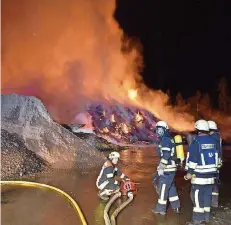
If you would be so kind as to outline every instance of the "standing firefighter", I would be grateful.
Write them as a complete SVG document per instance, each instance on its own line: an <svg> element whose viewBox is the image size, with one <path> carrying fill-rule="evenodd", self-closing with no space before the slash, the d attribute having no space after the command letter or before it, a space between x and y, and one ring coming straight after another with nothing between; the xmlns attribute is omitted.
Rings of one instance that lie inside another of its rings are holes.
<svg viewBox="0 0 231 225"><path fill-rule="evenodd" d="M219 131L218 130L217 124L213 121L208 121L209 129L209 134L213 137L214 137L217 142L218 156L218 167L216 181L213 187L212 196L212 207L218 208L219 192L219 186L220 182L219 175L219 169L221 168L222 164L222 142Z"/></svg>
<svg viewBox="0 0 231 225"><path fill-rule="evenodd" d="M177 168L176 164L174 160L175 151L175 147L173 142L169 134L169 129L167 123L164 121L159 121L156 125L156 132L160 139L160 142L157 151L158 155L160 158L160 160L158 168L157 168L159 179L158 178L157 191L159 196L157 205L156 206L152 211L153 213L158 214L164 215L166 214L167 206L167 201L169 200L171 204L172 209L177 213L180 213L180 203L176 188L174 181L175 176Z"/></svg>
<svg viewBox="0 0 231 225"><path fill-rule="evenodd" d="M195 124L195 128L197 131L197 135L192 142L189 147L189 152L187 157L186 166L187 174L185 177L186 180L191 179L191 185L192 183L191 192L191 197L194 205L193 210L193 217L191 222L185 223L188 225L205 224L205 222L209 222L210 216L210 211L212 196L212 191L217 171L218 161L218 153L215 139L209 135L209 126L206 120L198 120Z"/></svg>
<svg viewBox="0 0 231 225"><path fill-rule="evenodd" d="M120 154L117 152L111 152L108 157L108 159L104 164L97 179L96 184L97 188L100 189L98 196L103 200L108 200L110 195L119 191L120 189L120 182L115 179L115 176L119 176L121 179L128 180L129 178L122 173L120 171L116 166L120 157Z"/></svg>

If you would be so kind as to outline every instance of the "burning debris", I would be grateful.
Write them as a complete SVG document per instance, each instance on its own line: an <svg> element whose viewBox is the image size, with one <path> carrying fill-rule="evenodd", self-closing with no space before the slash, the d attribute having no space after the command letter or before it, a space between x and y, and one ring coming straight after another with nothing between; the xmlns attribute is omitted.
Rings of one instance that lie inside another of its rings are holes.
<svg viewBox="0 0 231 225"><path fill-rule="evenodd" d="M143 108L165 121L173 128L180 131L188 131L193 130L194 118L190 113L179 110L170 105L169 96L161 91L149 89L144 82L141 74L143 62L140 44L128 40L115 19L116 0L96 1L77 0L73 1L56 1L56 4L51 4L50 1L31 0L24 0L24 4L20 4L18 10L14 10L18 0L9 1L5 0L3 5L4 9L2 29L4 50L2 56L2 89L4 94L18 93L30 96L35 96L42 99L53 119L61 123L71 123L76 112L81 112L87 102L103 102L113 99L119 103L127 106L131 105L137 108ZM97 133L114 133L116 139L121 140L121 134L126 140L133 139L143 140L147 138L152 140L149 127L139 128L146 125L147 118L137 126L133 126L134 115L139 113L143 117L150 116L145 112L133 109L130 112L120 105L105 108L106 117L112 124L116 122L117 126L112 125L108 126L98 122L99 113L93 112L95 127ZM139 115L137 116L135 123L139 123ZM93 111L101 111L93 107ZM11 17L13 11L15 16Z"/></svg>
<svg viewBox="0 0 231 225"><path fill-rule="evenodd" d="M143 110L133 107L126 107L118 103L114 105L108 106L100 104L92 104L88 106L86 112L77 114L73 123L76 124L82 124L82 126L76 125L69 125L74 133L93 133L93 132L97 135L102 137L111 142L116 143L155 142L157 137L154 132L155 125L157 120L152 114L147 111Z"/></svg>

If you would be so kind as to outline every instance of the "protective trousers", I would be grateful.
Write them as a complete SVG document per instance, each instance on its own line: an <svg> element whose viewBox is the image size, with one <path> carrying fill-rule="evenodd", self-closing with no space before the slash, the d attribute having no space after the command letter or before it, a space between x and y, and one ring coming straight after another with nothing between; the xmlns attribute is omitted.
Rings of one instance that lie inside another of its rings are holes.
<svg viewBox="0 0 231 225"><path fill-rule="evenodd" d="M174 181L175 176L175 172L168 172L170 173L165 173L159 177L159 179L157 187L158 192L157 190L159 196L158 201L156 208L157 211L166 212L167 206L167 202L169 199L172 209L175 209L180 207L180 203L179 198L177 193L176 188Z"/></svg>
<svg viewBox="0 0 231 225"><path fill-rule="evenodd" d="M212 197L212 192L213 184L206 185L202 185L192 184L191 191L191 198L194 206L193 209L193 221L204 221L208 222L210 218L210 212Z"/></svg>
<svg viewBox="0 0 231 225"><path fill-rule="evenodd" d="M213 186L212 191L212 202L211 206L214 207L218 207L219 195L219 186L216 182Z"/></svg>
<svg viewBox="0 0 231 225"><path fill-rule="evenodd" d="M103 196L110 196L111 194L116 192L120 190L120 184L118 183L119 184L114 184L114 182L112 183L113 182L109 182L104 188L100 190L100 195Z"/></svg>

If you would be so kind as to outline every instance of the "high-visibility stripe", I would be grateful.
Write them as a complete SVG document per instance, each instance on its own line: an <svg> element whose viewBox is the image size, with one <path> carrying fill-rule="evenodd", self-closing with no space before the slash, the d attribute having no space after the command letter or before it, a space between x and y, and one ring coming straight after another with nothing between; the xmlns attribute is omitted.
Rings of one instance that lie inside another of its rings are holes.
<svg viewBox="0 0 231 225"><path fill-rule="evenodd" d="M164 200L158 199L158 203L163 205L167 204L167 200Z"/></svg>
<svg viewBox="0 0 231 225"><path fill-rule="evenodd" d="M105 189L104 191L100 193L101 196L106 195L108 196L112 194L111 193L114 191L111 189Z"/></svg>
<svg viewBox="0 0 231 225"><path fill-rule="evenodd" d="M177 168L168 168L164 169L164 172L172 172L177 170Z"/></svg>
<svg viewBox="0 0 231 225"><path fill-rule="evenodd" d="M100 179L101 178L105 167L103 165L102 168L98 177L97 176L96 185L98 188L98 184Z"/></svg>
<svg viewBox="0 0 231 225"><path fill-rule="evenodd" d="M191 184L199 184L203 185L210 184L214 184L215 181L214 178L201 178L193 177L191 180Z"/></svg>
<svg viewBox="0 0 231 225"><path fill-rule="evenodd" d="M206 212L210 212L210 207L204 207L204 211Z"/></svg>
<svg viewBox="0 0 231 225"><path fill-rule="evenodd" d="M160 200L164 200L165 191L166 187L166 184L163 184L161 188L161 191Z"/></svg>
<svg viewBox="0 0 231 225"><path fill-rule="evenodd" d="M166 160L163 158L161 158L160 162L164 164L168 164L168 160Z"/></svg>
<svg viewBox="0 0 231 225"><path fill-rule="evenodd" d="M168 147L161 147L161 150L169 151L172 150Z"/></svg>
<svg viewBox="0 0 231 225"><path fill-rule="evenodd" d="M199 213L204 213L204 209L203 208L199 208L195 207L194 206L193 211Z"/></svg>
<svg viewBox="0 0 231 225"><path fill-rule="evenodd" d="M175 165L167 165L166 168L175 168L177 166Z"/></svg>
<svg viewBox="0 0 231 225"><path fill-rule="evenodd" d="M113 173L110 173L106 175L108 179L109 178L112 178L114 176Z"/></svg>
<svg viewBox="0 0 231 225"><path fill-rule="evenodd" d="M219 195L219 193L213 192L212 191L212 195L217 196Z"/></svg>
<svg viewBox="0 0 231 225"><path fill-rule="evenodd" d="M179 200L179 197L177 196L173 196L175 197L169 197L169 201L171 202Z"/></svg>
<svg viewBox="0 0 231 225"><path fill-rule="evenodd" d="M194 197L195 198L195 202L196 208L200 208L199 201L199 189L196 189Z"/></svg>
<svg viewBox="0 0 231 225"><path fill-rule="evenodd" d="M197 167L194 171L199 173L203 173L214 172L214 174L217 170L217 168L201 169L197 169Z"/></svg>
<svg viewBox="0 0 231 225"><path fill-rule="evenodd" d="M200 207L199 200L199 189L196 189L194 196L195 203L195 207L193 209L194 212L203 213L204 213L204 209Z"/></svg>
<svg viewBox="0 0 231 225"><path fill-rule="evenodd" d="M109 182L107 179L106 181L104 181L101 185L97 186L100 190L104 189Z"/></svg>
<svg viewBox="0 0 231 225"><path fill-rule="evenodd" d="M218 153L215 153L215 163L217 167L218 165Z"/></svg>
<svg viewBox="0 0 231 225"><path fill-rule="evenodd" d="M188 151L186 159L186 163L185 170L188 170L189 164L188 160L189 158L189 153Z"/></svg>
<svg viewBox="0 0 231 225"><path fill-rule="evenodd" d="M188 167L192 169L195 169L197 165L198 164L190 161L189 162Z"/></svg>
<svg viewBox="0 0 231 225"><path fill-rule="evenodd" d="M205 162L204 156L201 152L201 157L202 165L205 166L206 165Z"/></svg>

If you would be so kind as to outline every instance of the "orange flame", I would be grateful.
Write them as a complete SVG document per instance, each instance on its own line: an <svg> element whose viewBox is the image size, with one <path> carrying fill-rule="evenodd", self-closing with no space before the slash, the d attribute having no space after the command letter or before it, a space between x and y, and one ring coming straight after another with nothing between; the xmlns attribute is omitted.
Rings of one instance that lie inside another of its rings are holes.
<svg viewBox="0 0 231 225"><path fill-rule="evenodd" d="M82 111L86 103L90 101L109 100L114 99L121 103L135 105L147 109L160 119L165 120L174 128L181 131L193 130L194 117L184 112L179 113L176 109L168 104L169 97L162 92L148 89L143 82L138 70L142 64L141 57L135 45L125 53L121 52L123 32L113 17L115 6L115 0L96 1L84 0L51 2L38 0L22 0L19 5L17 0L2 0L2 87L3 93L13 93L34 94L42 99L55 119L61 122L70 122L78 111Z"/></svg>
<svg viewBox="0 0 231 225"><path fill-rule="evenodd" d="M134 89L128 91L128 95L131 100L135 100L137 96L137 90L132 90Z"/></svg>

